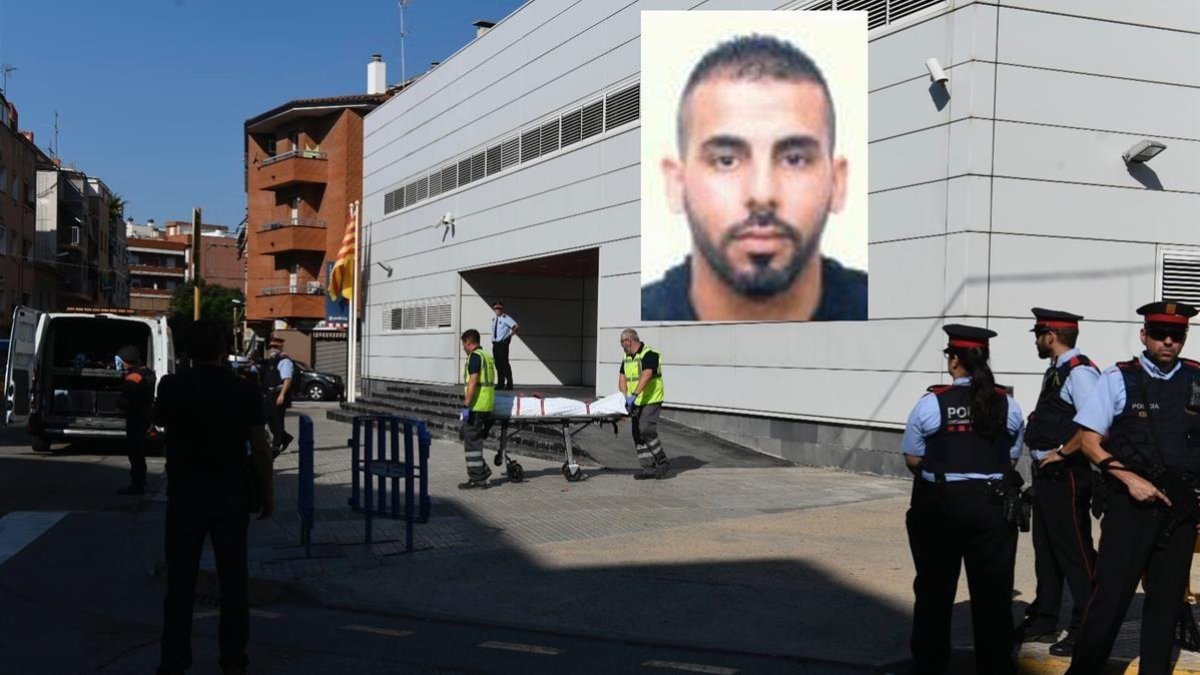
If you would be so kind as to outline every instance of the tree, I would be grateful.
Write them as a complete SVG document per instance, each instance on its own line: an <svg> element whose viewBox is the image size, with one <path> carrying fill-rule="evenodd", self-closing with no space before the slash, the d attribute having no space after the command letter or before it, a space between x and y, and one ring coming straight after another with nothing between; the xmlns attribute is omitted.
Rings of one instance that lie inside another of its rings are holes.
<svg viewBox="0 0 1200 675"><path fill-rule="evenodd" d="M234 301L244 302L244 296L241 290L218 285L206 284L200 278L201 294L201 318L217 322L233 334L233 315ZM194 301L193 296L194 282L189 281L177 288L172 297L170 307L177 321L190 322L193 316Z"/></svg>
<svg viewBox="0 0 1200 675"><path fill-rule="evenodd" d="M123 197L116 193L112 193L108 198L106 202L110 223L121 223L124 219L124 212L128 203Z"/></svg>

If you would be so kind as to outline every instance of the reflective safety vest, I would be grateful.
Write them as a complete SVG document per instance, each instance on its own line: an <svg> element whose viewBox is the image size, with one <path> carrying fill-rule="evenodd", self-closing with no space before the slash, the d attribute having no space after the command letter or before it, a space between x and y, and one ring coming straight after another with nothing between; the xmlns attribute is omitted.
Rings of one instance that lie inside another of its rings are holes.
<svg viewBox="0 0 1200 675"><path fill-rule="evenodd" d="M495 390L496 372L493 358L485 350L477 347L472 354L480 356L482 362L480 371L478 375L478 387L475 397L470 406L470 410L477 412L485 412L489 413L493 411ZM470 378L468 370L469 356L463 367L463 375L464 383L468 383Z"/></svg>
<svg viewBox="0 0 1200 675"><path fill-rule="evenodd" d="M641 406L664 402L664 388L662 376L663 365L661 353L651 349L643 343L639 351L633 355L626 355L623 362L623 370L627 386L626 391L630 394L635 391L641 376L642 369L642 360L645 355L652 352L657 354L659 359L659 365L655 374L647 383L645 387L635 400L635 405Z"/></svg>

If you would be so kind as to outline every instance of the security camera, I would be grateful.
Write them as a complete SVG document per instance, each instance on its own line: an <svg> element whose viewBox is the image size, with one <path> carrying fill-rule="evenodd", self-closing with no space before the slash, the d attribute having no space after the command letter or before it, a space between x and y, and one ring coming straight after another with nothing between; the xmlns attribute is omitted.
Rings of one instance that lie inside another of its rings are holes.
<svg viewBox="0 0 1200 675"><path fill-rule="evenodd" d="M441 224L447 226L452 225L454 222L453 214L450 212L446 212L441 219Z"/></svg>
<svg viewBox="0 0 1200 675"><path fill-rule="evenodd" d="M948 77L945 73L936 57L927 59L926 66L932 80L937 83L944 84L948 81Z"/></svg>
<svg viewBox="0 0 1200 675"><path fill-rule="evenodd" d="M1166 148L1165 144L1154 140L1144 139L1135 144L1123 154L1124 161L1131 164L1136 164L1145 163L1159 154Z"/></svg>

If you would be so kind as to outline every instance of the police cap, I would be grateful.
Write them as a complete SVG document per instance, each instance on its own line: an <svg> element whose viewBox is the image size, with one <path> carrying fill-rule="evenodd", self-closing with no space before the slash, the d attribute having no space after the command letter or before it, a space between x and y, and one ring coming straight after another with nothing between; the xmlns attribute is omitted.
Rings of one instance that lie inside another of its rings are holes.
<svg viewBox="0 0 1200 675"><path fill-rule="evenodd" d="M988 348L990 339L997 336L997 333L989 329L958 324L948 324L942 327L948 336L948 348L979 348L984 349Z"/></svg>
<svg viewBox="0 0 1200 675"><path fill-rule="evenodd" d="M1079 315L1068 312L1035 307L1030 310L1035 317L1035 324L1031 332L1058 329L1078 329L1078 322L1084 318Z"/></svg>
<svg viewBox="0 0 1200 675"><path fill-rule="evenodd" d="M273 336L270 340L270 346L280 346L284 345L285 341L282 337L277 336Z"/></svg>
<svg viewBox="0 0 1200 675"><path fill-rule="evenodd" d="M1163 301L1146 304L1136 310L1138 314L1143 316L1145 324L1161 324L1173 326L1187 326L1190 318L1197 315L1198 310L1190 304L1173 301Z"/></svg>

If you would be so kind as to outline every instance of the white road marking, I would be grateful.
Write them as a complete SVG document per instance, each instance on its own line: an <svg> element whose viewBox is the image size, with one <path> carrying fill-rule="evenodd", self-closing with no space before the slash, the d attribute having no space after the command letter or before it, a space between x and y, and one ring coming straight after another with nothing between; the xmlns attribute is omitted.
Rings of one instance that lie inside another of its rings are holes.
<svg viewBox="0 0 1200 675"><path fill-rule="evenodd" d="M690 672L704 673L712 675L735 675L738 671L737 669L697 664L667 661L653 660L641 664L645 667L649 667L671 669Z"/></svg>
<svg viewBox="0 0 1200 675"><path fill-rule="evenodd" d="M492 641L480 643L479 647L511 651L548 655L558 655L562 653L562 650L544 646L515 643Z"/></svg>
<svg viewBox="0 0 1200 675"><path fill-rule="evenodd" d="M0 565L5 562L41 536L61 520L67 514L62 512L12 512L0 518Z"/></svg>
<svg viewBox="0 0 1200 675"><path fill-rule="evenodd" d="M362 625L349 625L340 627L344 630L398 637L404 637L413 635L412 631L399 630Z"/></svg>
<svg viewBox="0 0 1200 675"><path fill-rule="evenodd" d="M268 619L276 619L281 617L284 615L282 614L263 610L251 609L249 611L250 616Z"/></svg>

